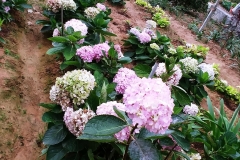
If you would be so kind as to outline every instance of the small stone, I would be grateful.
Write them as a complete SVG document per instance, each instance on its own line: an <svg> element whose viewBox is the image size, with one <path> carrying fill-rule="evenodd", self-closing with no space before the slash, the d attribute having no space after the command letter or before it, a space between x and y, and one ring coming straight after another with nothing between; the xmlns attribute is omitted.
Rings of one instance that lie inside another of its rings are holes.
<svg viewBox="0 0 240 160"><path fill-rule="evenodd" d="M28 13L33 13L33 10L32 9L28 9Z"/></svg>

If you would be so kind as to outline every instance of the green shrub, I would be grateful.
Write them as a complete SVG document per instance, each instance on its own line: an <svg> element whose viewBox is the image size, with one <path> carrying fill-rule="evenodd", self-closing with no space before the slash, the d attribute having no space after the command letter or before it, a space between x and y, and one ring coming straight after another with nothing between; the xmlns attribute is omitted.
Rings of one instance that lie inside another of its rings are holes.
<svg viewBox="0 0 240 160"><path fill-rule="evenodd" d="M170 1L174 3L172 4L178 5L182 5L186 7L186 9L192 9L198 11L205 11L207 8L207 4L209 0L171 0Z"/></svg>

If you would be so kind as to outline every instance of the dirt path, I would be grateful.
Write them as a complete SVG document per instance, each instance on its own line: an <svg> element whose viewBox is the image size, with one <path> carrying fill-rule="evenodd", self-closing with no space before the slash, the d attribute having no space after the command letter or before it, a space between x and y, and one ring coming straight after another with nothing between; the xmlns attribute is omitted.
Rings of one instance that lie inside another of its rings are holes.
<svg viewBox="0 0 240 160"><path fill-rule="evenodd" d="M0 67L0 70L2 74L0 78L1 91L0 116L0 133L3 137L0 142L0 160L29 160L44 159L43 157L39 158L42 148L41 140L46 128L45 124L43 123L41 119L43 112L43 108L39 107L39 103L44 102L49 102L49 88L53 83L59 71L59 64L56 64L56 60L52 57L46 55L46 51L51 47L51 43L40 33L41 26L35 25L35 21L39 19L43 19L43 17L40 13L39 1L33 1L33 12L26 12L20 16L16 21L21 23L15 31L10 33L8 39L12 40L8 46L5 46L19 58L15 59L5 54L4 50L0 50L0 55L2 58L2 62L4 67ZM20 17L24 15L24 19Z"/></svg>

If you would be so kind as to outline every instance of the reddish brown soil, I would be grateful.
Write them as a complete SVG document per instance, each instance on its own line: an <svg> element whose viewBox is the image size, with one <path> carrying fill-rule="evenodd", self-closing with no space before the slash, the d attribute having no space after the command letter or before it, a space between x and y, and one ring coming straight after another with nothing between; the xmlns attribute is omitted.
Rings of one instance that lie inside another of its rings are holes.
<svg viewBox="0 0 240 160"><path fill-rule="evenodd" d="M18 17L22 17L10 25L11 30L5 27L5 32L3 36L8 40L8 44L3 46L0 50L0 126L0 134L2 137L0 140L0 160L27 160L44 159L44 157L38 158L43 145L38 143L41 139L46 128L45 124L40 120L44 110L37 105L41 102L49 102L48 93L51 86L60 72L59 65L54 58L46 55L46 51L51 47L51 43L40 33L41 26L35 25L35 21L43 18L40 14L40 1L32 0L34 8L32 13L19 14ZM171 38L174 45L179 45L183 41L194 44L199 44L209 46L210 50L205 62L212 63L218 63L221 69L220 77L226 80L233 86L239 86L240 79L239 72L228 67L230 62L222 58L220 52L220 47L214 43L204 44L195 40L195 36L178 20L171 18L171 25L167 30L160 29L161 33L166 34ZM146 20L151 18L150 12L149 14L141 7L136 5L133 0L129 0L126 4L124 8L107 4L112 10L111 16L113 20L110 24L110 31L119 36L109 38L116 43L123 44L122 39L127 38L127 30L132 26L137 26L143 28ZM209 91L209 94L215 106L218 106L220 97L216 92ZM4 53L5 48L11 50L11 55ZM229 116L233 113L225 108ZM207 107L204 101L202 106Z"/></svg>

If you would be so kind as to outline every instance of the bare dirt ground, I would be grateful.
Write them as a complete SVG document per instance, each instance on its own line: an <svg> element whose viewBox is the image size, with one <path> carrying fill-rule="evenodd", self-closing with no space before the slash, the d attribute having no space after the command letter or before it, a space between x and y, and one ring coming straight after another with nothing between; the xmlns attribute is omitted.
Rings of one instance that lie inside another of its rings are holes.
<svg viewBox="0 0 240 160"><path fill-rule="evenodd" d="M54 82L59 67L54 58L46 55L46 51L51 47L51 43L40 33L41 26L35 25L35 21L43 18L40 12L39 1L33 1L33 12L18 13L19 15L15 17L15 21L7 25L11 28L3 27L4 31L8 33L5 38L8 39L8 43L0 50L0 97L0 135L3 136L0 141L0 160L26 160L45 159L43 158L38 158L42 148L41 141L46 125L42 122L41 117L43 113L43 109L39 107L39 103L44 102L49 102L48 94L49 88Z"/></svg>
<svg viewBox="0 0 240 160"><path fill-rule="evenodd" d="M51 43L40 32L41 26L35 25L35 21L43 18L40 13L40 5L40 1L32 0L28 3L32 3L34 8L32 13L24 12L24 14L19 14L14 22L9 25L12 27L3 27L3 31L4 37L8 39L8 44L0 48L0 127L0 134L2 137L0 140L0 160L29 160L44 159L44 157L39 158L40 152L42 148L41 140L46 126L41 120L43 109L37 105L42 102L49 102L48 93L51 86L60 72L59 65L54 58L46 55L46 51L51 47ZM171 18L171 24L170 28L164 30L160 28L160 32L169 36L173 43L177 43L181 41L185 41L189 43L209 46L210 50L205 62L219 64L221 69L220 77L228 81L231 86L240 86L240 77L239 72L228 67L230 62L222 58L220 52L220 47L213 43L206 44L196 41L195 36L178 19ZM123 44L122 39L127 38L127 30L132 26L138 26L144 28L146 20L151 18L151 15L142 8L134 4L134 0L129 0L124 7L113 6L108 3L105 4L113 10L111 16L113 20L110 24L109 30L119 36L110 39L116 43ZM220 96L216 93L209 91L209 93L214 105L218 106ZM226 108L229 116L233 113ZM203 106L207 107L204 101Z"/></svg>

